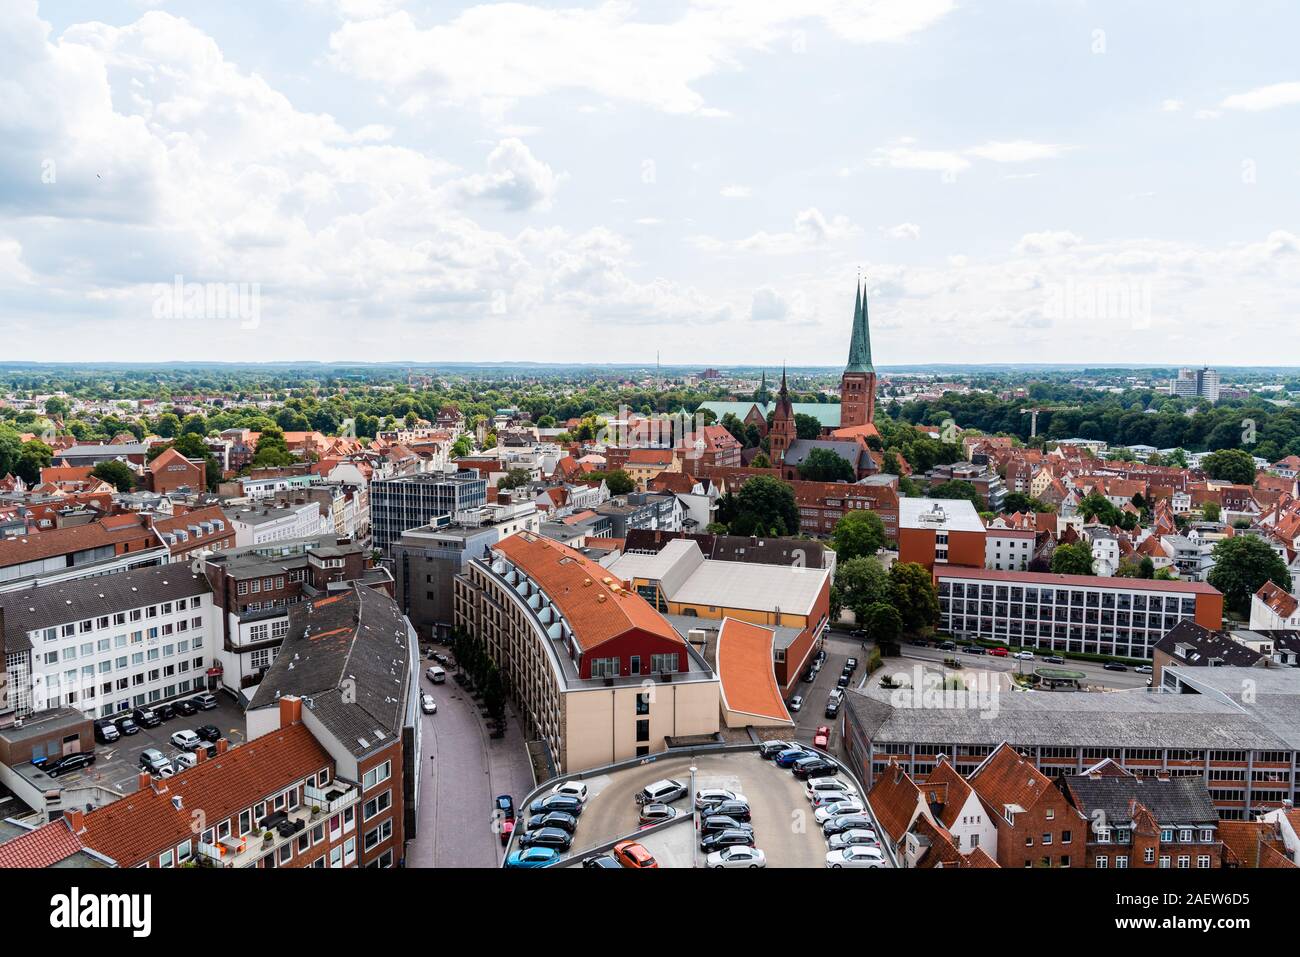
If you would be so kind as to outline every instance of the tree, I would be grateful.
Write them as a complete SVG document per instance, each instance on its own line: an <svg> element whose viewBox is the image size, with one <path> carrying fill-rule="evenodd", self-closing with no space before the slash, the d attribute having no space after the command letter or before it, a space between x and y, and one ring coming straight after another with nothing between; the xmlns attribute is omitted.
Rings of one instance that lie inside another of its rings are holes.
<svg viewBox="0 0 1300 957"><path fill-rule="evenodd" d="M281 467L296 463L300 461L290 453L287 447L282 429L277 426L271 426L262 430L252 462L252 468Z"/></svg>
<svg viewBox="0 0 1300 957"><path fill-rule="evenodd" d="M816 417L803 413L795 413L794 420L796 431L796 437L800 439L811 440L819 438L821 431L821 423Z"/></svg>
<svg viewBox="0 0 1300 957"><path fill-rule="evenodd" d="M986 506L984 499L972 483L960 480L951 480L934 485L926 495L931 498L950 500L964 499L970 501L977 511L984 510Z"/></svg>
<svg viewBox="0 0 1300 957"><path fill-rule="evenodd" d="M880 562L873 557L855 557L837 561L834 583L841 606L852 611L860 624L868 608L877 603L891 601L890 577Z"/></svg>
<svg viewBox="0 0 1300 957"><path fill-rule="evenodd" d="M118 492L128 492L135 488L136 475L125 463L117 460L100 462L91 470L93 476L114 486Z"/></svg>
<svg viewBox="0 0 1300 957"><path fill-rule="evenodd" d="M767 455L763 452L758 452L750 463L750 467L758 469L764 469L771 468L771 463Z"/></svg>
<svg viewBox="0 0 1300 957"><path fill-rule="evenodd" d="M1138 579L1153 579L1155 574L1154 564L1150 556L1143 556L1140 560L1135 561L1131 557L1121 560L1115 576Z"/></svg>
<svg viewBox="0 0 1300 957"><path fill-rule="evenodd" d="M1219 522L1221 515L1221 507L1218 502L1208 501L1202 505L1202 515L1205 520L1211 522Z"/></svg>
<svg viewBox="0 0 1300 957"><path fill-rule="evenodd" d="M879 515L869 510L856 510L849 512L838 521L831 536L832 544L837 554L838 561L864 556L873 556L886 544L886 536L883 522Z"/></svg>
<svg viewBox="0 0 1300 957"><path fill-rule="evenodd" d="M914 632L934 625L938 617L939 607L937 593L931 573L922 565L909 562L895 562L890 569L890 601L898 613L905 629Z"/></svg>
<svg viewBox="0 0 1300 957"><path fill-rule="evenodd" d="M1081 500L1076 511L1087 521L1097 521L1109 527L1120 524L1121 520L1121 511L1107 498L1094 490Z"/></svg>
<svg viewBox="0 0 1300 957"><path fill-rule="evenodd" d="M835 482L841 481L852 482L856 479L856 473L851 463L835 452L829 449L818 447L811 450L798 467L800 478L806 481Z"/></svg>
<svg viewBox="0 0 1300 957"><path fill-rule="evenodd" d="M510 490L527 485L531 480L530 474L526 469L520 468L512 468L498 482L498 489Z"/></svg>
<svg viewBox="0 0 1300 957"><path fill-rule="evenodd" d="M17 461L15 465L15 473L29 485L38 483L41 470L51 465L53 456L52 449L40 441L35 439L23 444Z"/></svg>
<svg viewBox="0 0 1300 957"><path fill-rule="evenodd" d="M1034 513L1051 512L1055 511L1054 507L1022 492L1010 492L1004 498L1003 511L1009 513L1015 513L1019 512Z"/></svg>
<svg viewBox="0 0 1300 957"><path fill-rule="evenodd" d="M623 469L616 469L611 471L594 471L587 476L587 480L595 482L605 481L609 492L613 495L625 495L635 490L636 484L627 471Z"/></svg>
<svg viewBox="0 0 1300 957"><path fill-rule="evenodd" d="M1234 484L1245 485L1253 484L1256 472L1252 457L1247 453L1239 449L1222 449L1204 457L1201 462L1201 468L1210 479L1228 481Z"/></svg>
<svg viewBox="0 0 1300 957"><path fill-rule="evenodd" d="M1243 613L1249 610L1251 597L1269 580L1286 590L1291 588L1291 580L1285 562L1262 538L1247 535L1221 540L1213 549L1215 564L1207 576L1208 583L1222 592L1228 607Z"/></svg>
<svg viewBox="0 0 1300 957"><path fill-rule="evenodd" d="M799 529L799 514L792 486L772 476L757 476L747 480L734 495L730 493L719 500L718 520L726 524L732 534L743 535L783 536L796 534Z"/></svg>
<svg viewBox="0 0 1300 957"><path fill-rule="evenodd" d="M178 416L170 412L161 414L154 423L154 430L160 437L167 438L172 438L179 434L181 427L181 422Z"/></svg>
<svg viewBox="0 0 1300 957"><path fill-rule="evenodd" d="M1051 563L1051 571L1058 574L1077 575L1091 575L1093 571L1093 562L1091 550L1087 544L1083 543L1061 544L1054 551Z"/></svg>
<svg viewBox="0 0 1300 957"><path fill-rule="evenodd" d="M903 629L903 621L897 609L890 603L878 602L867 607L864 613L859 619L859 626L867 631L868 635L880 646L897 643Z"/></svg>
<svg viewBox="0 0 1300 957"><path fill-rule="evenodd" d="M470 454L473 449L473 442L468 433L464 433L459 436L453 444L451 448L451 458L462 458Z"/></svg>

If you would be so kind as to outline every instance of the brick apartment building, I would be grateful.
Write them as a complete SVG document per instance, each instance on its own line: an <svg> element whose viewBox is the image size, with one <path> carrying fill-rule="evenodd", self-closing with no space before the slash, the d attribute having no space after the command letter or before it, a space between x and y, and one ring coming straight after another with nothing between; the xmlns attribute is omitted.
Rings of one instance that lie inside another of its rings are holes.
<svg viewBox="0 0 1300 957"><path fill-rule="evenodd" d="M1078 867L1086 864L1087 820L1034 764L1004 742L966 779L986 808L997 833L997 862L1002 867Z"/></svg>
<svg viewBox="0 0 1300 957"><path fill-rule="evenodd" d="M986 529L973 505L967 500L936 500L906 497L899 501L898 526L899 561L920 564L932 572L947 565L977 568L983 568L986 560Z"/></svg>
<svg viewBox="0 0 1300 957"><path fill-rule="evenodd" d="M148 464L145 477L148 489L159 494L166 494L183 489L198 492L206 489L206 462L187 458L173 448L168 448Z"/></svg>

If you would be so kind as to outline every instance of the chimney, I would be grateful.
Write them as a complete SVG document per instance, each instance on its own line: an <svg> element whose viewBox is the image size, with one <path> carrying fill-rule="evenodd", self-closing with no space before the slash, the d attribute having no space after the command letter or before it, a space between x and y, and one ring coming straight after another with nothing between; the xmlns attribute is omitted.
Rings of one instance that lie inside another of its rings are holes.
<svg viewBox="0 0 1300 957"><path fill-rule="evenodd" d="M64 817L73 834L77 834L82 831L84 824L84 811L78 807L74 809L69 809L64 812Z"/></svg>
<svg viewBox="0 0 1300 957"><path fill-rule="evenodd" d="M221 737L216 743L217 752L218 756L227 753L229 749L229 742L227 738Z"/></svg>
<svg viewBox="0 0 1300 957"><path fill-rule="evenodd" d="M143 791L152 787L152 777L147 771L140 771L138 775L138 790Z"/></svg>
<svg viewBox="0 0 1300 957"><path fill-rule="evenodd" d="M279 727L284 728L300 722L302 718L302 699L297 696L282 696L279 701L280 720Z"/></svg>
<svg viewBox="0 0 1300 957"><path fill-rule="evenodd" d="M205 747L201 747L192 752L194 756L196 764L201 763L207 759L208 755L208 749Z"/></svg>

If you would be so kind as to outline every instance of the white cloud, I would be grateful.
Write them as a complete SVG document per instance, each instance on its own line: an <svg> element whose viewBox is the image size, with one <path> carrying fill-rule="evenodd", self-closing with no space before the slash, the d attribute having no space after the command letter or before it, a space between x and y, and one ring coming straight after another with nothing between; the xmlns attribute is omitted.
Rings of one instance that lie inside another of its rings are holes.
<svg viewBox="0 0 1300 957"><path fill-rule="evenodd" d="M914 223L906 222L890 227L881 227L881 232L889 238L903 240L914 240L920 238L921 229L920 226Z"/></svg>
<svg viewBox="0 0 1300 957"><path fill-rule="evenodd" d="M1022 140L1014 141L994 141L970 148L965 152L969 155L999 163L1018 163L1058 157L1071 148L1066 146Z"/></svg>
<svg viewBox="0 0 1300 957"><path fill-rule="evenodd" d="M877 148L868 161L871 166L908 170L938 172L950 177L969 169L974 159L1003 164L1022 163L1059 157L1073 148L1065 145L1037 142L1028 140L994 141L954 150L925 149L918 146L915 139L903 136L887 146Z"/></svg>
<svg viewBox="0 0 1300 957"><path fill-rule="evenodd" d="M1261 87L1242 93L1226 97L1220 105L1224 109L1258 112L1296 104L1300 104L1300 81L1278 83Z"/></svg>
<svg viewBox="0 0 1300 957"><path fill-rule="evenodd" d="M1180 99L1170 98L1162 101L1160 109L1164 112L1180 112L1183 108L1185 102Z"/></svg>
<svg viewBox="0 0 1300 957"><path fill-rule="evenodd" d="M769 255L790 255L822 248L859 234L861 230L846 217L839 214L828 220L816 207L803 210L795 215L793 231L780 233L759 232L739 240L728 241L705 235L690 236L689 243L701 251L713 253L739 253Z"/></svg>
<svg viewBox="0 0 1300 957"><path fill-rule="evenodd" d="M725 115L725 111L706 103L694 85L707 76L741 69L743 56L766 52L798 24L814 20L850 42L863 44L900 41L931 26L953 9L950 0L878 0L869 4L848 0L806 0L798 6L776 0L693 0L677 18L643 17L632 3L610 1L591 9L547 8L517 2L474 6L448 21L423 27L404 9L385 17L345 23L330 37L332 60L338 68L389 89L416 110L431 102L476 106L497 114L521 100L564 91L578 91L674 113Z"/></svg>
<svg viewBox="0 0 1300 957"><path fill-rule="evenodd" d="M749 199L752 195L752 191L750 187L736 184L725 185L720 191L720 195L724 198L731 199Z"/></svg>
<svg viewBox="0 0 1300 957"><path fill-rule="evenodd" d="M513 210L549 209L562 177L555 174L551 167L537 159L522 141L513 138L503 140L492 150L487 159L487 173L469 176L453 184L466 197L496 201Z"/></svg>

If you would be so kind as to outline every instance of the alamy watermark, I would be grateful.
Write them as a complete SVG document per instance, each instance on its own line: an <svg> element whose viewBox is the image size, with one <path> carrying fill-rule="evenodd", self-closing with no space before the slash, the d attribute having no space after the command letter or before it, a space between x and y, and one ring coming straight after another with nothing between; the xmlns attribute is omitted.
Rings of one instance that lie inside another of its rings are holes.
<svg viewBox="0 0 1300 957"><path fill-rule="evenodd" d="M154 319L178 319L219 321L238 320L241 329L250 330L258 328L261 320L260 303L260 283L237 283L187 282L178 273L171 284L159 284L155 286L152 312Z"/></svg>

